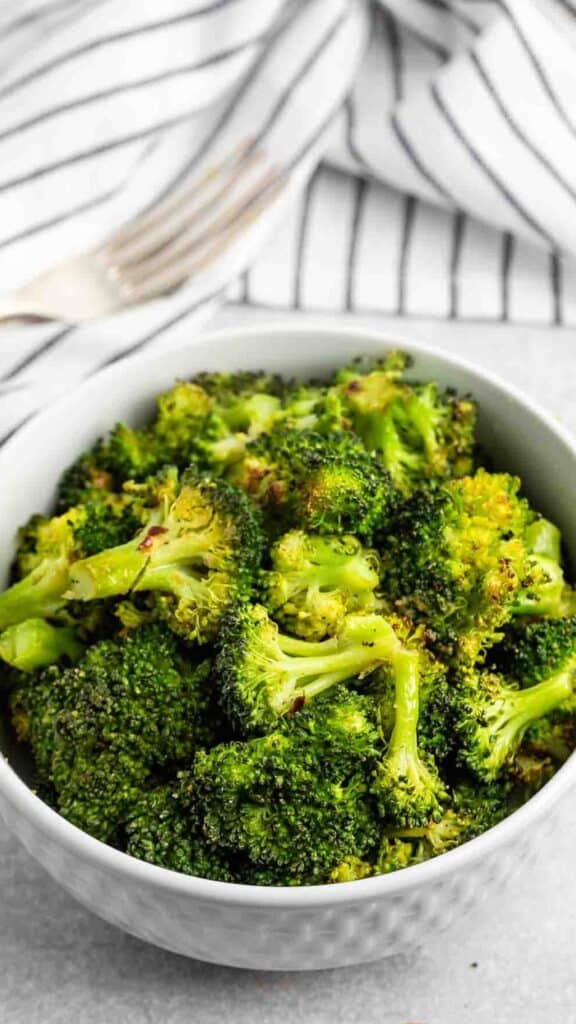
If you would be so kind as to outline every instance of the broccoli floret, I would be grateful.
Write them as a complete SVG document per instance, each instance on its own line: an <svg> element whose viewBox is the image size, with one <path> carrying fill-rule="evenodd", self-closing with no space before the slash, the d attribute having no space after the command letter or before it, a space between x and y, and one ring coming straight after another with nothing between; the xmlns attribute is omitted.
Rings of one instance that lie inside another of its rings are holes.
<svg viewBox="0 0 576 1024"><path fill-rule="evenodd" d="M126 637L103 641L90 647L81 661L72 668L50 667L26 681L12 695L14 724L20 739L30 742L40 779L54 788L56 808L70 821L104 841L114 838L143 790L160 770L174 770L189 763L197 748L215 742L219 718L208 679L210 665L206 662L194 668L181 650L177 638L159 624L132 631Z"/></svg>
<svg viewBox="0 0 576 1024"><path fill-rule="evenodd" d="M366 861L356 856L349 856L330 873L329 881L335 883L354 881L363 879L369 877L373 874L373 865Z"/></svg>
<svg viewBox="0 0 576 1024"><path fill-rule="evenodd" d="M55 512L59 514L66 512L69 508L93 502L99 504L102 499L106 499L114 493L115 487L112 475L99 461L99 453L100 447L98 443L91 451L84 453L70 466L64 472L59 482L58 487Z"/></svg>
<svg viewBox="0 0 576 1024"><path fill-rule="evenodd" d="M42 619L29 619L6 628L0 635L0 659L22 672L31 672L55 663L65 658L73 662L80 658L84 649L78 638L74 629L70 627L52 625Z"/></svg>
<svg viewBox="0 0 576 1024"><path fill-rule="evenodd" d="M455 698L458 714L457 726L460 737L459 758L477 777L488 782L498 778L510 769L526 731L537 722L573 700L576 655L572 655L559 670L542 681L520 690L515 683L489 670L468 671L460 682Z"/></svg>
<svg viewBox="0 0 576 1024"><path fill-rule="evenodd" d="M295 638L281 633L264 608L258 605L244 605L232 609L223 621L218 639L214 670L221 690L223 705L229 717L244 735L264 733L275 727L281 717L294 713L304 704L337 684L356 677L363 678L383 663L393 659L401 645L391 625L382 616L351 614L344 619L341 629L335 637L317 643Z"/></svg>
<svg viewBox="0 0 576 1024"><path fill-rule="evenodd" d="M374 870L375 874L387 873L419 863L446 852L484 832L510 813L507 790L475 785L460 785L454 792L451 805L444 810L440 818L415 827L386 826Z"/></svg>
<svg viewBox="0 0 576 1024"><path fill-rule="evenodd" d="M383 532L380 543L383 565L383 590L395 603L396 609L426 624L445 654L474 662L480 653L499 639L502 626L510 619L517 594L538 579L538 572L530 557L525 535L534 515L525 499L519 495L519 480L506 474L491 474L481 469L474 476L446 482L419 492L401 506L387 532Z"/></svg>
<svg viewBox="0 0 576 1024"><path fill-rule="evenodd" d="M385 526L395 499L395 493L388 475L357 439L343 432L326 435L307 431L278 429L261 437L247 446L245 456L230 468L229 479L243 489L264 512L268 528L272 533L296 527L308 532L326 535L351 534L369 540L376 529Z"/></svg>
<svg viewBox="0 0 576 1024"><path fill-rule="evenodd" d="M369 451L377 453L399 489L408 495L428 479L462 476L472 471L474 459L476 408L470 398L459 399L451 391L441 392L435 383L409 384L402 377L411 360L401 353L393 353L373 367L359 362L339 372L336 378L354 429L360 436Z"/></svg>
<svg viewBox="0 0 576 1024"><path fill-rule="evenodd" d="M32 517L19 534L13 572L16 582L0 595L0 629L33 618L43 618L59 615L66 603L64 595L69 583L70 568L74 561L88 557L108 546L123 543L139 528L139 520L131 506L131 498L127 495L71 508L61 515L50 518L38 515Z"/></svg>
<svg viewBox="0 0 576 1024"><path fill-rule="evenodd" d="M193 458L204 468L216 473L223 472L229 465L242 457L247 443L262 433L271 429L276 421L282 417L282 398L283 386L280 378L258 373L214 373L199 375L196 379L210 397L212 404L212 411L205 424L201 435L197 435L193 443Z"/></svg>
<svg viewBox="0 0 576 1024"><path fill-rule="evenodd" d="M224 611L231 601L248 596L261 556L261 533L255 513L245 496L225 482L202 477L189 470L178 483L175 475L159 477L156 504L152 505L153 483L147 484L144 499L150 501L147 523L130 542L74 563L70 571L69 598L87 601L142 592L155 592L158 613L173 630L189 640L204 642L212 639Z"/></svg>
<svg viewBox="0 0 576 1024"><path fill-rule="evenodd" d="M230 865L219 851L210 847L198 831L191 773L187 771L178 773L177 778L142 794L137 801L126 822L127 853L141 860L184 874L224 881L235 881Z"/></svg>
<svg viewBox="0 0 576 1024"><path fill-rule="evenodd" d="M508 630L503 641L490 651L490 667L516 680L521 687L530 686L543 680L563 670L576 654L576 616L547 620L531 623L523 628L516 628Z"/></svg>
<svg viewBox="0 0 576 1024"><path fill-rule="evenodd" d="M352 536L328 537L307 534L302 531L291 531L280 538L269 551L273 570L261 573L261 587L263 600L273 617L291 633L310 640L321 640L337 632L346 614L353 611L372 612L379 606L375 591L379 583L379 558L376 552L363 549L359 541Z"/></svg>
<svg viewBox="0 0 576 1024"><path fill-rule="evenodd" d="M288 885L328 881L332 871L348 857L363 857L375 848L378 837L378 824L366 782L380 749L372 700L346 691L328 701L323 698L266 737L223 745L197 755L192 773L199 809L202 832L207 842L241 865L241 880L250 882Z"/></svg>
<svg viewBox="0 0 576 1024"><path fill-rule="evenodd" d="M432 755L420 749L418 737L420 693L420 679L425 655L417 650L406 648L394 656L393 669L395 682L394 723L385 756L377 770L373 788L384 818L403 825L415 826L420 825L440 816L442 803L447 800L447 791L440 777Z"/></svg>

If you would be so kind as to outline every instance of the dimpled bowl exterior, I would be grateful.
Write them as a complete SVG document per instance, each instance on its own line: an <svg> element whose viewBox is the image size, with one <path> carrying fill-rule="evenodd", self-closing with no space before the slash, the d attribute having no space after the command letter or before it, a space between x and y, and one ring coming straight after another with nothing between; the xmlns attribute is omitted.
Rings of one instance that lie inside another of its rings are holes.
<svg viewBox="0 0 576 1024"><path fill-rule="evenodd" d="M559 798L575 782L576 762L572 757L547 786L523 808L481 837L433 861L391 875L338 885L280 889L249 887L186 877L135 860L83 834L40 801L26 784L27 768L20 763L6 730L0 737L0 813L28 850L62 886L95 913L128 932L168 950L207 961L253 969L304 970L335 967L369 961L418 948L496 893L536 852L541 836L552 827ZM129 372L122 365L107 371L31 423L0 455L0 518L9 537L31 511L50 504L55 479L73 457L121 417L135 422L147 412L154 395L174 381L203 369L262 368L289 375L322 376L359 353L378 354L398 344L411 351L416 361L414 373L476 395L481 407L480 436L501 466L521 473L533 500L559 523L575 562L576 530L571 511L576 502L576 455L573 440L526 399L493 378L446 355L360 329L289 327L208 334L186 350L151 359L134 361ZM8 571L10 551L0 552L0 574Z"/></svg>

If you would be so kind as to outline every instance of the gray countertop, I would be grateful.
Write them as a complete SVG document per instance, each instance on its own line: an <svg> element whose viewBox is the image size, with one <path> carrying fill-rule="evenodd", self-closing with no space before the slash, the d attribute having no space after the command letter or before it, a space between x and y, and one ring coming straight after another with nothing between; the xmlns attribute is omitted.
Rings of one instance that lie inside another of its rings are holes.
<svg viewBox="0 0 576 1024"><path fill-rule="evenodd" d="M573 1024L576 1020L576 887L573 880L576 843L576 802L566 798L557 832L542 843L539 862L525 867L506 892L421 954L338 971L293 975L244 972L203 964L160 951L124 934L88 913L59 888L12 837L0 830L0 1024L240 1024L340 1024L534 1024ZM576 432L576 404L573 399L576 358L576 332L519 328L410 323L371 317L358 321L437 344L491 369L533 395ZM272 316L228 311L218 317L219 326L250 318L260 322Z"/></svg>

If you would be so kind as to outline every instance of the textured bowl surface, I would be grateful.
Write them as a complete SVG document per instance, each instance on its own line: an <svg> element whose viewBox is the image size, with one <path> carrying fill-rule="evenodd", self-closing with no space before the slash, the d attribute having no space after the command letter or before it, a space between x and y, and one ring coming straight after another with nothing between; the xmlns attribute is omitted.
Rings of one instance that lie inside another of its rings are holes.
<svg viewBox="0 0 576 1024"><path fill-rule="evenodd" d="M437 859L388 876L331 886L270 889L227 884L183 876L135 860L96 841L65 821L37 798L27 784L29 769L5 729L0 731L0 813L29 851L61 885L97 914L133 934L175 952L208 961L255 969L305 970L359 963L414 949L460 919L484 898L493 899L497 890L534 851L541 835L551 826L559 796L575 782L576 760L573 756L546 787L525 806L484 835ZM155 395L178 379L205 369L265 369L291 376L321 377L358 354L378 354L400 345L415 356L414 376L472 393L480 403L480 438L500 467L519 473L532 500L561 526L572 562L576 565L576 448L573 439L532 403L502 382L447 355L367 330L292 326L221 332L206 336L184 350L110 368L29 424L0 454L0 516L4 537L10 537L33 510L49 509L58 475L75 457L120 418L138 424L151 407ZM8 545L0 553L0 582L5 580L12 553Z"/></svg>

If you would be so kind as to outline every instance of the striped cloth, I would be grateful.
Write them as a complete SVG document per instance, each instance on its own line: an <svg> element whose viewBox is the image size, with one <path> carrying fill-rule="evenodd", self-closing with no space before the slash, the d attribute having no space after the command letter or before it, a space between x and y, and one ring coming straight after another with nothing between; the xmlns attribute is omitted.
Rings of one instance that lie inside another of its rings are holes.
<svg viewBox="0 0 576 1024"><path fill-rule="evenodd" d="M576 0L162 0L20 0L17 6L2 0L0 16L0 281L9 290L59 260L90 246L230 150L240 139L257 138L276 160L293 168L292 185L251 227L231 258L172 296L80 329L53 324L3 328L0 349L0 443L46 403L100 368L132 354L182 343L209 318L217 303L232 300L277 309L378 312L403 315L572 325L576 316Z"/></svg>

